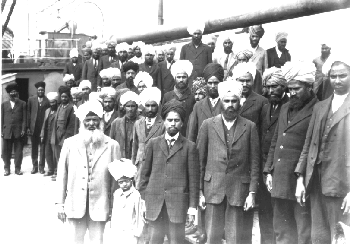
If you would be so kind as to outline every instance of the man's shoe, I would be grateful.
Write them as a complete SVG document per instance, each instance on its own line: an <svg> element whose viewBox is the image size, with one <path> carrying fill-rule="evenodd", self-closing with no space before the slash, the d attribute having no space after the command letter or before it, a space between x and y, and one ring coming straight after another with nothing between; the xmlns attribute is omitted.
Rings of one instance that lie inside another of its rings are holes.
<svg viewBox="0 0 350 244"><path fill-rule="evenodd" d="M198 228L197 230L193 235L194 238L198 238L201 234L202 236L202 233Z"/></svg>
<svg viewBox="0 0 350 244"><path fill-rule="evenodd" d="M196 232L197 228L195 225L192 225L186 228L185 229L185 235L190 235Z"/></svg>
<svg viewBox="0 0 350 244"><path fill-rule="evenodd" d="M56 181L56 177L54 177L50 179L53 181Z"/></svg>
<svg viewBox="0 0 350 244"><path fill-rule="evenodd" d="M45 170L41 168L40 170L39 168L39 173L42 174L46 173L45 172Z"/></svg>
<svg viewBox="0 0 350 244"><path fill-rule="evenodd" d="M205 234L200 235L197 239L198 243L201 244L205 244L207 240L207 235Z"/></svg>
<svg viewBox="0 0 350 244"><path fill-rule="evenodd" d="M51 176L55 173L51 172L46 172L44 175L44 177L49 176Z"/></svg>
<svg viewBox="0 0 350 244"><path fill-rule="evenodd" d="M38 168L37 167L33 167L32 172L31 170L31 174L34 174L38 172Z"/></svg>
<svg viewBox="0 0 350 244"><path fill-rule="evenodd" d="M9 170L5 170L4 172L4 176L9 176L10 175L10 171Z"/></svg>
<svg viewBox="0 0 350 244"><path fill-rule="evenodd" d="M23 172L20 170L15 170L15 174L18 175L23 175Z"/></svg>

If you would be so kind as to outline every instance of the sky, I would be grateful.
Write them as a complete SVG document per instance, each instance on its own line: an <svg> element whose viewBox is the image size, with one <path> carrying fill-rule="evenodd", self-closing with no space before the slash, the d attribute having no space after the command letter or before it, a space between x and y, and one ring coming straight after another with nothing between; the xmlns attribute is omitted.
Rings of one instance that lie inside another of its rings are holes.
<svg viewBox="0 0 350 244"><path fill-rule="evenodd" d="M108 0L18 0L8 26L14 31L15 37L14 43L16 50L26 51L36 47L39 36L39 31L52 31L60 27L67 21L72 20L77 23L77 33L84 33L88 35L95 35L105 39L111 36L126 35L157 26L158 20L158 0L116 0L112 1ZM275 34L281 30L289 33L287 49L289 49L293 59L312 59L320 54L320 44L327 42L340 49L348 39L349 34L344 32L344 23L349 23L350 9L345 9L296 19L264 24L265 34L260 43L263 48L267 49L276 45L275 41ZM207 20L227 17L279 6L281 0L246 0L242 1L224 0L163 0L164 16L164 25L171 26L184 26L196 19ZM249 44L247 35L242 34L235 36L234 48L240 49L244 45ZM12 0L8 0L4 12L1 16L3 24ZM283 0L283 4L297 1L293 0Z"/></svg>

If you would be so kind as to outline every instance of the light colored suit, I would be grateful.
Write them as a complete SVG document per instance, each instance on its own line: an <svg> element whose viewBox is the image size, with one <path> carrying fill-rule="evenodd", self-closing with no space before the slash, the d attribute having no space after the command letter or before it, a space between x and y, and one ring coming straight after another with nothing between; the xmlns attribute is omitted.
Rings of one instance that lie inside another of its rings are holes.
<svg viewBox="0 0 350 244"><path fill-rule="evenodd" d="M235 57L235 55L232 51L229 55L228 61L227 64L227 69L223 71L226 78L228 72L234 64L236 60ZM213 60L214 63L218 63L219 64L224 68L225 64L225 61L227 57L227 54L223 52L216 56L215 60Z"/></svg>
<svg viewBox="0 0 350 244"><path fill-rule="evenodd" d="M266 50L259 46L256 50L253 55L250 59L250 61L256 64L256 69L260 72L261 76L262 76L264 72L268 67L268 62Z"/></svg>
<svg viewBox="0 0 350 244"><path fill-rule="evenodd" d="M104 140L101 147L96 150L91 165L91 176L89 173L86 147L83 143L79 134L65 140L62 149L58 165L58 170L56 182L57 184L57 190L55 196L56 203L65 205L65 212L68 218L82 218L87 211L86 207L88 202L89 209L88 210L90 218L94 221L106 221L110 213L111 193L113 179L109 172L107 167L110 162L120 159L120 155L119 144L107 136L104 136Z"/></svg>

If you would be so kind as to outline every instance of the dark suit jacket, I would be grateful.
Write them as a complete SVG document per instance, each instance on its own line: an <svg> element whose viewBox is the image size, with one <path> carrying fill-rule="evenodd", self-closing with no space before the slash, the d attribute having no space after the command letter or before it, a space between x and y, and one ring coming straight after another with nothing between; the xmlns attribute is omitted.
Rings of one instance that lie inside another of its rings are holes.
<svg viewBox="0 0 350 244"><path fill-rule="evenodd" d="M11 107L10 101L6 101L2 103L1 108L1 132L3 136L4 139L11 139L12 135L17 139L21 137L21 131L25 132L27 127L26 126L26 112L27 114L26 107L26 103L23 101L18 99L16 103L15 104L13 110Z"/></svg>
<svg viewBox="0 0 350 244"><path fill-rule="evenodd" d="M188 124L188 133L187 138L191 141L196 142L197 138L198 132L204 120L214 117L221 113L220 98L212 112L211 107L211 103L208 96L200 101L195 104Z"/></svg>
<svg viewBox="0 0 350 244"><path fill-rule="evenodd" d="M82 71L83 67L81 63L78 63L74 66L72 62L73 61L68 61L70 62L67 62L64 68L63 72L63 76L65 76L67 74L73 74L74 76L77 87L82 79Z"/></svg>
<svg viewBox="0 0 350 244"><path fill-rule="evenodd" d="M171 73L170 69L167 69L167 61L163 61L163 62L158 63L159 69L159 73L160 73L159 77L158 82L156 85L161 91L163 95L168 92L173 90L174 88L175 82L174 78ZM175 61L174 62L175 64Z"/></svg>
<svg viewBox="0 0 350 244"><path fill-rule="evenodd" d="M175 142L172 148L168 151L168 146L164 135L150 139L147 145L145 161L141 168L141 176L140 191L142 196L146 203L146 217L148 220L155 221L160 213L164 203L166 204L167 212L172 223L185 223L187 212L189 207L195 208L198 206L199 194L199 169L198 154L195 143L188 140L180 134L178 138Z"/></svg>
<svg viewBox="0 0 350 244"><path fill-rule="evenodd" d="M274 47L267 50L266 49L267 54L268 64L268 68L274 67L281 68L287 61L291 61L291 55L290 55L288 50L283 51L281 57L279 58L276 51L275 47Z"/></svg>
<svg viewBox="0 0 350 244"><path fill-rule="evenodd" d="M296 167L303 148L304 142L314 106L318 100L315 96L311 101L302 108L288 124L288 118L289 102L283 105L280 113L274 135L272 139L267 161L265 165L264 172L265 174L272 173L273 179L271 195L272 197L291 200L296 200L295 194L297 178L294 173Z"/></svg>
<svg viewBox="0 0 350 244"><path fill-rule="evenodd" d="M45 113L46 109L50 107L50 103L46 96L43 97L42 108L42 113L38 115L38 107L39 105L38 98L35 94L35 96L31 97L28 99L27 110L27 127L30 128L31 133L33 133L35 128L35 125L37 121L38 116L41 116L41 120L39 117L39 121L43 122L44 120ZM41 130L42 125L41 123L40 128Z"/></svg>
<svg viewBox="0 0 350 244"><path fill-rule="evenodd" d="M177 95L176 95L174 91L171 91L167 93L164 95L162 105L163 105L167 102L173 99L177 100L183 103L183 105L186 111L186 115L184 123L181 130L181 134L186 137L187 137L186 134L187 126L190 115L192 113L193 107L195 103L195 99L193 94L191 94L191 90L189 88L184 95L183 95L180 100Z"/></svg>
<svg viewBox="0 0 350 244"><path fill-rule="evenodd" d="M268 99L258 94L253 91L248 97L245 102L241 108L240 115L241 116L255 123L258 131L259 137L261 139L261 135L262 129L261 130L262 122L265 117L265 112L266 110L262 108L268 103Z"/></svg>
<svg viewBox="0 0 350 244"><path fill-rule="evenodd" d="M51 137L48 137L52 135L52 131L48 131L48 125L52 123L54 121L54 117L52 115L49 120L49 115L51 111L51 110L50 106L45 112L44 120L41 131L40 136L40 137L44 139L44 144L47 140L51 140ZM57 112L56 110L55 113ZM50 141L49 142L50 144Z"/></svg>
<svg viewBox="0 0 350 244"><path fill-rule="evenodd" d="M144 63L140 64L139 67L139 71L143 71L149 73L153 80L153 86L157 86L158 82L160 73L159 72L160 69L159 68L158 63L154 62L150 69L149 66Z"/></svg>
<svg viewBox="0 0 350 244"><path fill-rule="evenodd" d="M332 144L333 149L328 156L332 161L321 163L321 186L322 192L325 196L340 197L345 197L348 192L350 192L350 137L349 133L350 123L350 96L348 95L341 107L334 113L330 127L331 127L328 135L326 141ZM323 133L327 119L328 112L331 107L333 96L315 105L309 125L304 146L297 166L295 172L299 173L305 176L305 184L307 189L307 193L309 194L312 184L310 184L314 170L319 155L321 146Z"/></svg>
<svg viewBox="0 0 350 244"><path fill-rule="evenodd" d="M65 124L62 129L57 129L53 130L51 140L51 144L63 146L63 144L64 140L74 135L76 118L73 106L72 104L68 104L65 115L66 116L65 123ZM54 120L54 128L57 128L57 122L58 112L62 104L58 107Z"/></svg>
<svg viewBox="0 0 350 244"><path fill-rule="evenodd" d="M128 138L128 141L126 142L126 132L125 121L126 117L124 116L121 118L117 118L112 122L110 132L110 137L118 142L120 147L121 154L121 158L125 158L126 157L125 154L126 143L129 143L128 144L130 149L132 148L133 138ZM141 118L142 117L138 117L137 120Z"/></svg>
<svg viewBox="0 0 350 244"><path fill-rule="evenodd" d="M100 57L99 64L99 71L104 70L102 69L106 69L112 66L111 65L111 64L117 62L119 59L117 55L113 56L112 55L112 59L111 63L109 60L110 56L109 55L105 55L105 56ZM117 67L116 65L115 67Z"/></svg>
<svg viewBox="0 0 350 244"><path fill-rule="evenodd" d="M85 62L83 67L82 74L82 79L85 80L89 80L91 83L91 89L94 93L95 92L97 91L97 87L98 85L101 86L101 78L99 75L100 70L99 69L99 62L98 60L98 65L95 69L93 62L93 58L91 58Z"/></svg>
<svg viewBox="0 0 350 244"><path fill-rule="evenodd" d="M193 64L193 68L192 77L194 79L198 77L203 76L203 71L206 65L210 63L212 63L212 51L211 49L208 45L201 43L197 49L191 41L190 43L186 44L181 48L180 59L181 60L188 60Z"/></svg>
<svg viewBox="0 0 350 244"><path fill-rule="evenodd" d="M233 158L229 160L227 158L228 153L224 131L224 126L221 114L205 120L202 125L199 132L197 142L197 147L199 151L200 169L201 180L200 183L200 188L203 192L207 203L216 204L221 203L226 196L228 201L231 206L243 206L250 191L257 192L258 187L260 155L258 134L254 123L240 116L236 118L236 125L232 147L232 151L235 154Z"/></svg>
<svg viewBox="0 0 350 244"><path fill-rule="evenodd" d="M118 113L115 109L111 116L108 122L105 122L104 117L104 116L103 114L102 121L104 124L104 133L107 137L108 136L110 135L111 125L113 121L117 118L118 118Z"/></svg>

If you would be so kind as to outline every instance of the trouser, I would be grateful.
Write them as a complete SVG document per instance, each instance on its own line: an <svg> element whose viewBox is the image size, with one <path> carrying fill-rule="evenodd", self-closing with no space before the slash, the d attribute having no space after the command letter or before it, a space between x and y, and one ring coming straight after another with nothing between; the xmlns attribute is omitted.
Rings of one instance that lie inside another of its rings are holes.
<svg viewBox="0 0 350 244"><path fill-rule="evenodd" d="M241 244L243 236L244 214L243 207L231 206L228 202L226 196L223 201L219 204L206 203L205 220L206 224L205 225L207 236L207 244L216 244L220 243L224 235L227 244Z"/></svg>
<svg viewBox="0 0 350 244"><path fill-rule="evenodd" d="M57 167L57 162L55 157L54 156L54 145L50 144L49 140L48 139L45 143L45 156L48 168L48 173L52 173L54 172L56 167Z"/></svg>
<svg viewBox="0 0 350 244"><path fill-rule="evenodd" d="M242 241L239 243L246 244L252 244L252 233L253 225L254 213L254 209L250 209L249 211L244 211L243 214L243 230Z"/></svg>
<svg viewBox="0 0 350 244"><path fill-rule="evenodd" d="M55 173L57 173L57 167L59 160L61 150L62 146L58 145L52 145L53 153L55 165Z"/></svg>
<svg viewBox="0 0 350 244"><path fill-rule="evenodd" d="M198 222L197 227L199 232L202 232L200 233L205 234L205 210L201 210L198 206L198 215L197 213Z"/></svg>
<svg viewBox="0 0 350 244"><path fill-rule="evenodd" d="M318 173L314 172L315 177L313 180L310 194L311 210L311 214L312 224L311 229L312 243L322 244L326 244L331 243L335 233L335 228L336 224L340 221L349 226L350 224L350 214L343 215L343 210L341 207L344 197L332 197L323 195L321 189Z"/></svg>
<svg viewBox="0 0 350 244"><path fill-rule="evenodd" d="M311 243L311 219L309 205L309 201L306 202L306 206L302 207L296 201L276 198L273 198L273 224L274 230L276 237L276 243L291 244L307 244Z"/></svg>
<svg viewBox="0 0 350 244"><path fill-rule="evenodd" d="M45 144L41 143L40 132L34 131L33 135L31 137L32 148L31 151L31 155L33 167L38 167L38 157L39 145L40 147L39 164L39 168L44 169L45 165Z"/></svg>
<svg viewBox="0 0 350 244"><path fill-rule="evenodd" d="M258 201L259 205L258 212L259 219L260 235L261 236L260 241L261 244L272 244L276 243L274 234L273 225L273 212L271 195L269 191L267 189L265 184L264 184L262 180L259 184L259 190L257 194Z"/></svg>
<svg viewBox="0 0 350 244"><path fill-rule="evenodd" d="M106 222L107 221L93 221L90 217L88 204L87 206L85 215L81 218L78 219L74 218L68 218L68 222L71 228L71 232L69 236L69 243L72 244L83 244L84 242L84 238L87 229L89 230L89 234L90 244L102 244L103 242L103 235Z"/></svg>
<svg viewBox="0 0 350 244"><path fill-rule="evenodd" d="M23 138L16 138L15 139L13 135L11 139L3 139L3 150L2 155L4 163L4 169L6 170L10 170L12 151L12 147L14 147L14 159L15 169L20 171L23 158Z"/></svg>
<svg viewBox="0 0 350 244"><path fill-rule="evenodd" d="M172 223L169 218L167 211L167 208L165 202L164 203L160 213L158 217L155 221L149 221L149 226L150 244L163 244L165 235L167 235L168 239L170 242L170 244L182 244L184 243L185 235L185 222L183 223Z"/></svg>

